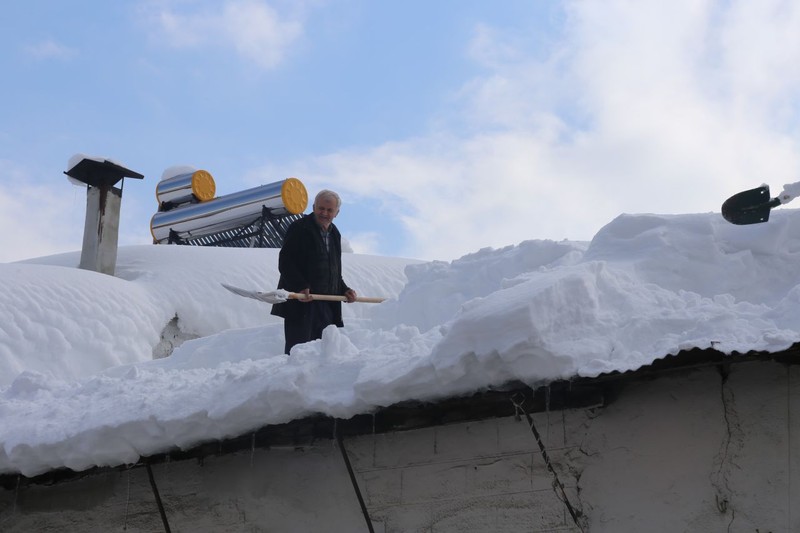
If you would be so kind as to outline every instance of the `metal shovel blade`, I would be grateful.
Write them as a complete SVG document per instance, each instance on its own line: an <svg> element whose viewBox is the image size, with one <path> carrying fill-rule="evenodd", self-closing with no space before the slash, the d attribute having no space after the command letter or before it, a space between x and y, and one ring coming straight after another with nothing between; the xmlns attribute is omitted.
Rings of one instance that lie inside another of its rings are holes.
<svg viewBox="0 0 800 533"><path fill-rule="evenodd" d="M290 293L280 289L275 291L261 292L248 290L222 283L221 285L232 293L245 297L254 299L271 304L278 304L286 301Z"/></svg>
<svg viewBox="0 0 800 533"><path fill-rule="evenodd" d="M769 220L770 210L780 204L780 199L770 199L770 194L769 187L765 185L760 187L738 193L727 199L723 204L721 209L722 215L728 222L739 225L743 225L767 222Z"/></svg>
<svg viewBox="0 0 800 533"><path fill-rule="evenodd" d="M265 292L253 291L221 283L221 285L229 291L240 296L254 299L271 304L278 304L283 303L290 299L301 300L305 300L306 296L302 293L295 293L280 289ZM310 294L311 300L347 302L347 297L340 295ZM365 303L380 303L386 300L381 297L357 297L354 301Z"/></svg>

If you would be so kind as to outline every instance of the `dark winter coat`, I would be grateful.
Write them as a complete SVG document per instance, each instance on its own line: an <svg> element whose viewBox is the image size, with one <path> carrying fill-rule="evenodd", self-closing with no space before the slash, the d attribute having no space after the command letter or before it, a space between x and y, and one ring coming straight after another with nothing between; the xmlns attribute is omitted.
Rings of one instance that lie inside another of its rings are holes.
<svg viewBox="0 0 800 533"><path fill-rule="evenodd" d="M277 288L297 293L309 287L312 294L320 294L343 295L349 288L342 279L341 270L341 236L335 225L331 224L329 231L330 252L326 251L315 216L311 213L292 223L287 230L279 256L279 268L280 276ZM282 317L286 320L301 320L308 304L292 300L282 303L273 305L271 314ZM343 327L341 302L329 302L332 308L334 324Z"/></svg>

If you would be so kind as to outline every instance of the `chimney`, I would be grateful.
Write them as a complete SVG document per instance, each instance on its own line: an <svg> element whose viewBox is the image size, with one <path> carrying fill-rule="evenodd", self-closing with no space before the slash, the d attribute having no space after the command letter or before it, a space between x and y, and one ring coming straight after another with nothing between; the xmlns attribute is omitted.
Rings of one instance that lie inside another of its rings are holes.
<svg viewBox="0 0 800 533"><path fill-rule="evenodd" d="M73 180L87 185L87 203L82 250L79 268L114 275L117 255L119 220L122 192L122 183L125 177L143 179L144 176L107 160L74 155L70 161L71 167L64 173ZM119 181L121 186L114 187Z"/></svg>

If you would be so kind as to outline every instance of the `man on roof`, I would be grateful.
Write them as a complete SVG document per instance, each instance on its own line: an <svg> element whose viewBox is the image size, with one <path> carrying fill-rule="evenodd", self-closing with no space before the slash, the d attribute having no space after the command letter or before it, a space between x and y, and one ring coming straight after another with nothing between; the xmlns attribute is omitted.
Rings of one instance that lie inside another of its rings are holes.
<svg viewBox="0 0 800 533"><path fill-rule="evenodd" d="M278 288L306 295L304 300L292 300L273 305L271 314L284 318L285 352L289 356L292 347L298 344L321 338L323 329L332 324L343 328L341 301L314 301L310 294L319 294L345 296L348 303L354 302L358 294L347 286L342 277L341 256L341 236L333 221L338 214L341 206L341 200L338 194L330 190L321 190L315 197L312 213L292 223L288 229L279 256L279 279Z"/></svg>

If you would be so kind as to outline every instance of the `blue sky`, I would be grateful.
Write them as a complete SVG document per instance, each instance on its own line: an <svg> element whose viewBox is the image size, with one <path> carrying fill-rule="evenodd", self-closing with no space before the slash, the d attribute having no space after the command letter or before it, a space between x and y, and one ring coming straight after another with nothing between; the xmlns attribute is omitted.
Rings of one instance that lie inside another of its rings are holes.
<svg viewBox="0 0 800 533"><path fill-rule="evenodd" d="M302 180L312 195L321 187L339 190L345 202L337 224L357 252L448 261L484 247L502 247L529 239L586 240L621 213L684 213L718 211L723 200L735 192L768 182L775 190L798 179L798 105L800 93L800 5L782 1L536 1L416 1L130 0L125 2L30 0L5 4L0 30L3 105L0 109L0 223L5 229L0 261L10 261L81 248L86 191L69 183L62 172L75 152L113 159L146 176L144 180L125 180L119 244L149 244L149 221L156 208L154 187L167 167L187 164L210 171L221 195L294 176Z"/></svg>

